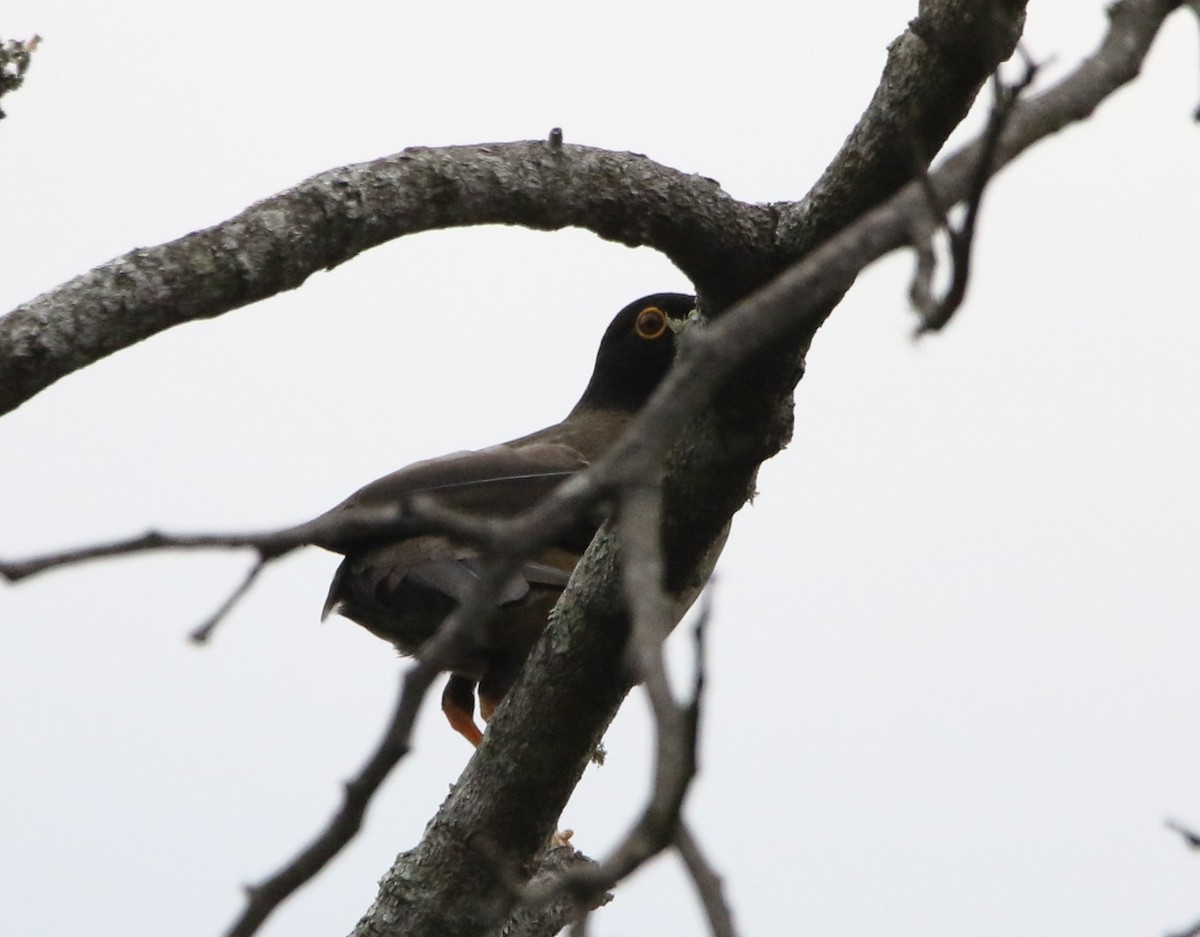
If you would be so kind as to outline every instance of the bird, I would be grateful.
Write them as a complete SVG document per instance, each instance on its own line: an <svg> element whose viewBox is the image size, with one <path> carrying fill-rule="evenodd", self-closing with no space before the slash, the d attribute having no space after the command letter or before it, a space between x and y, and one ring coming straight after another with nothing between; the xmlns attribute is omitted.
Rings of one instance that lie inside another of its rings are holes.
<svg viewBox="0 0 1200 937"><path fill-rule="evenodd" d="M458 452L414 463L369 483L321 517L333 520L347 512L401 505L419 494L442 506L488 518L509 518L535 505L562 482L605 454L662 381L674 360L677 335L697 305L694 295L658 292L632 302L618 312L602 336L591 376L580 398L564 419L543 429L485 449ZM486 559L477 548L419 524L389 537L346 533L315 542L344 556L333 578L321 618L337 613L393 644L402 655L416 657L447 616L464 601L482 573ZM573 570L603 520L603 515L583 518L541 551L527 559L503 588L482 641L447 666L450 675L442 696L442 709L452 728L478 748L484 736L475 719L475 695L485 725L517 678Z"/></svg>

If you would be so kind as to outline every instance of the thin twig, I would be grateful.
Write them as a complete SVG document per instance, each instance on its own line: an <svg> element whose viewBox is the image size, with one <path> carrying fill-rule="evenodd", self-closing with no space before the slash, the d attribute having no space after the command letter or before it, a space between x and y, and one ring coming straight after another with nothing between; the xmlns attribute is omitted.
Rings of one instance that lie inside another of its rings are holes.
<svg viewBox="0 0 1200 937"><path fill-rule="evenodd" d="M0 560L0 578L14 583L43 572L92 560L164 550L254 549L265 562L277 559L303 546L320 545L336 550L338 545L360 539L402 537L416 530L451 534L468 542L488 546L497 535L494 523L434 505L427 497L415 496L404 501L385 505L358 506L323 515L302 524L254 532L187 534L152 530L138 535L16 560Z"/></svg>
<svg viewBox="0 0 1200 937"><path fill-rule="evenodd" d="M240 583L222 604L211 616L196 627L189 634L189 639L195 644L203 644L208 641L216 627L248 592L269 561L265 556L259 554L257 560Z"/></svg>
<svg viewBox="0 0 1200 937"><path fill-rule="evenodd" d="M1185 842L1191 849L1200 850L1200 835L1192 830L1171 819L1168 819L1163 822L1166 827L1176 832L1183 838Z"/></svg>
<svg viewBox="0 0 1200 937"><path fill-rule="evenodd" d="M721 878L705 857L703 850L693 836L687 823L680 816L674 831L673 844L689 873L705 911L713 937L737 937L731 910L725 898ZM694 628L695 659L695 680L693 688L694 706L700 707L707 670L705 633L712 616L712 598L715 591L715 575L710 581L701 599L702 605Z"/></svg>
<svg viewBox="0 0 1200 937"><path fill-rule="evenodd" d="M690 875L706 913L712 937L736 937L737 933L730 908L724 896L722 880L706 859L701 848L692 835L687 823L680 819L675 831L674 846Z"/></svg>
<svg viewBox="0 0 1200 937"><path fill-rule="evenodd" d="M521 901L538 905L564 892L571 894L582 907L591 909L608 889L673 843L682 805L695 774L700 706L704 683L703 633L709 610L707 601L697 626L698 645L692 697L678 704L671 693L662 653L663 642L674 623L675 607L662 588L662 558L659 543L661 524L661 490L657 484L636 483L621 491L616 517L622 555L622 572L633 623L627 656L636 677L646 687L655 717L656 749L652 793L637 822L608 857L600 864L570 870L549 885L527 886L521 893ZM576 927L587 926L585 913Z"/></svg>
<svg viewBox="0 0 1200 937"><path fill-rule="evenodd" d="M443 534L479 548L484 553L495 554L538 549L604 497L611 483L598 476L583 483L565 484L555 493L552 506L526 522L530 514L512 521L478 516L446 507L422 492L393 503L351 507L324 514L302 524L256 532L188 534L157 531L16 560L0 560L0 578L13 583L53 569L99 559L165 550L254 549L265 563L280 558L301 547L315 545L338 552L358 540L402 538L417 532Z"/></svg>
<svg viewBox="0 0 1200 937"><path fill-rule="evenodd" d="M650 246L664 253L694 282L718 292L766 268L762 254L773 226L771 208L734 200L712 180L657 164L645 156L565 143L557 148L542 140L431 148L413 147L387 157L328 170L261 201L221 223L158 246L130 251L25 303L0 318L0 415L10 410L60 378L115 351L184 322L203 320L299 286L315 271L334 268L371 247L411 234L468 225L501 223L548 231L578 226L626 246ZM446 200L435 195L446 186L463 187L470 197Z"/></svg>
<svg viewBox="0 0 1200 937"><path fill-rule="evenodd" d="M933 279L936 272L937 262L934 241L939 230L950 228L950 221L945 208L930 178L928 158L921 147L919 139L914 135L911 141L910 159L913 176L922 191L925 211L915 211L909 223L909 241L915 254L916 264L909 290L909 302L916 310L933 309L938 301L934 298Z"/></svg>
<svg viewBox="0 0 1200 937"><path fill-rule="evenodd" d="M914 222L914 246L917 256L917 269L910 291L910 298L920 315L920 321L914 332L914 338L943 328L962 304L969 283L973 241L983 195L996 168L995 163L1001 137L1021 94L1033 81L1039 67L1021 51L1025 68L1020 78L1012 84L1005 84L998 71L993 77L993 104L982 140L981 154L974 171L965 201L965 215L960 226L951 223L927 173L923 170L917 176L933 216L947 234L949 241L952 281L940 300L933 297L932 283L935 261L932 238L936 230Z"/></svg>
<svg viewBox="0 0 1200 937"><path fill-rule="evenodd" d="M173 535L152 530L140 535L113 541L85 546L18 560L0 560L0 577L14 583L42 572L64 566L92 560L164 549L197 549L257 547L261 534L239 535L210 534L196 535Z"/></svg>

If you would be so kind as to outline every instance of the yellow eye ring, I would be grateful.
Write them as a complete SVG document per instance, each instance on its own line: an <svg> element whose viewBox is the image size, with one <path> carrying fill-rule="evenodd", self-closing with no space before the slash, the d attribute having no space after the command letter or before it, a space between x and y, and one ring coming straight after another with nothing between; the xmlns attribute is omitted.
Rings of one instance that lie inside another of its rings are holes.
<svg viewBox="0 0 1200 937"><path fill-rule="evenodd" d="M635 332L641 339L652 340L660 338L668 329L668 317L662 310L655 306L650 306L645 308L639 313L635 322Z"/></svg>

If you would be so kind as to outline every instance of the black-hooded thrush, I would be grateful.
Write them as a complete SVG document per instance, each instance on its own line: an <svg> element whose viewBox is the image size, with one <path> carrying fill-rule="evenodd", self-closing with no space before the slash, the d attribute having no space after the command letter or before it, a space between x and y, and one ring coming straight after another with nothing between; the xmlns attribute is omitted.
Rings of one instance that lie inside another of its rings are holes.
<svg viewBox="0 0 1200 937"><path fill-rule="evenodd" d="M605 453L662 380L674 358L676 334L696 304L694 296L663 292L634 301L617 314L602 338L592 375L581 398L563 421L536 432L483 450L460 452L412 464L365 486L329 513L404 502L418 493L450 508L489 517L511 517L533 506L566 479ZM464 600L480 575L484 560L476 548L431 531L415 531L400 538L360 538L320 544L345 556L332 581L322 617L336 611L392 643L404 655L415 656L451 611ZM513 684L578 560L598 529L600 518L586 518L544 550L529 558L505 587L482 642L450 666L450 674L441 705L453 728L477 746L483 738L473 716L476 686L485 722Z"/></svg>

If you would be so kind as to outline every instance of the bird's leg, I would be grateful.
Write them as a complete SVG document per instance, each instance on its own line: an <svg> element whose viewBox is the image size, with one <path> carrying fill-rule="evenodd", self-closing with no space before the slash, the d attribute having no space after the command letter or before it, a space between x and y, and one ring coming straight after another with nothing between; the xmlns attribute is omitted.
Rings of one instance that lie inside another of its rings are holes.
<svg viewBox="0 0 1200 937"><path fill-rule="evenodd" d="M516 659L504 658L495 658L479 680L478 693L481 715L485 723L490 722L497 707L515 683L526 655L522 655ZM544 626L544 615L538 629Z"/></svg>
<svg viewBox="0 0 1200 937"><path fill-rule="evenodd" d="M460 674L452 673L445 687L442 697L442 708L452 728L465 737L476 748L482 743L483 735L474 720L474 701L476 680Z"/></svg>
<svg viewBox="0 0 1200 937"><path fill-rule="evenodd" d="M489 695L481 692L479 697L481 717L485 723L489 723L498 704L498 700Z"/></svg>

